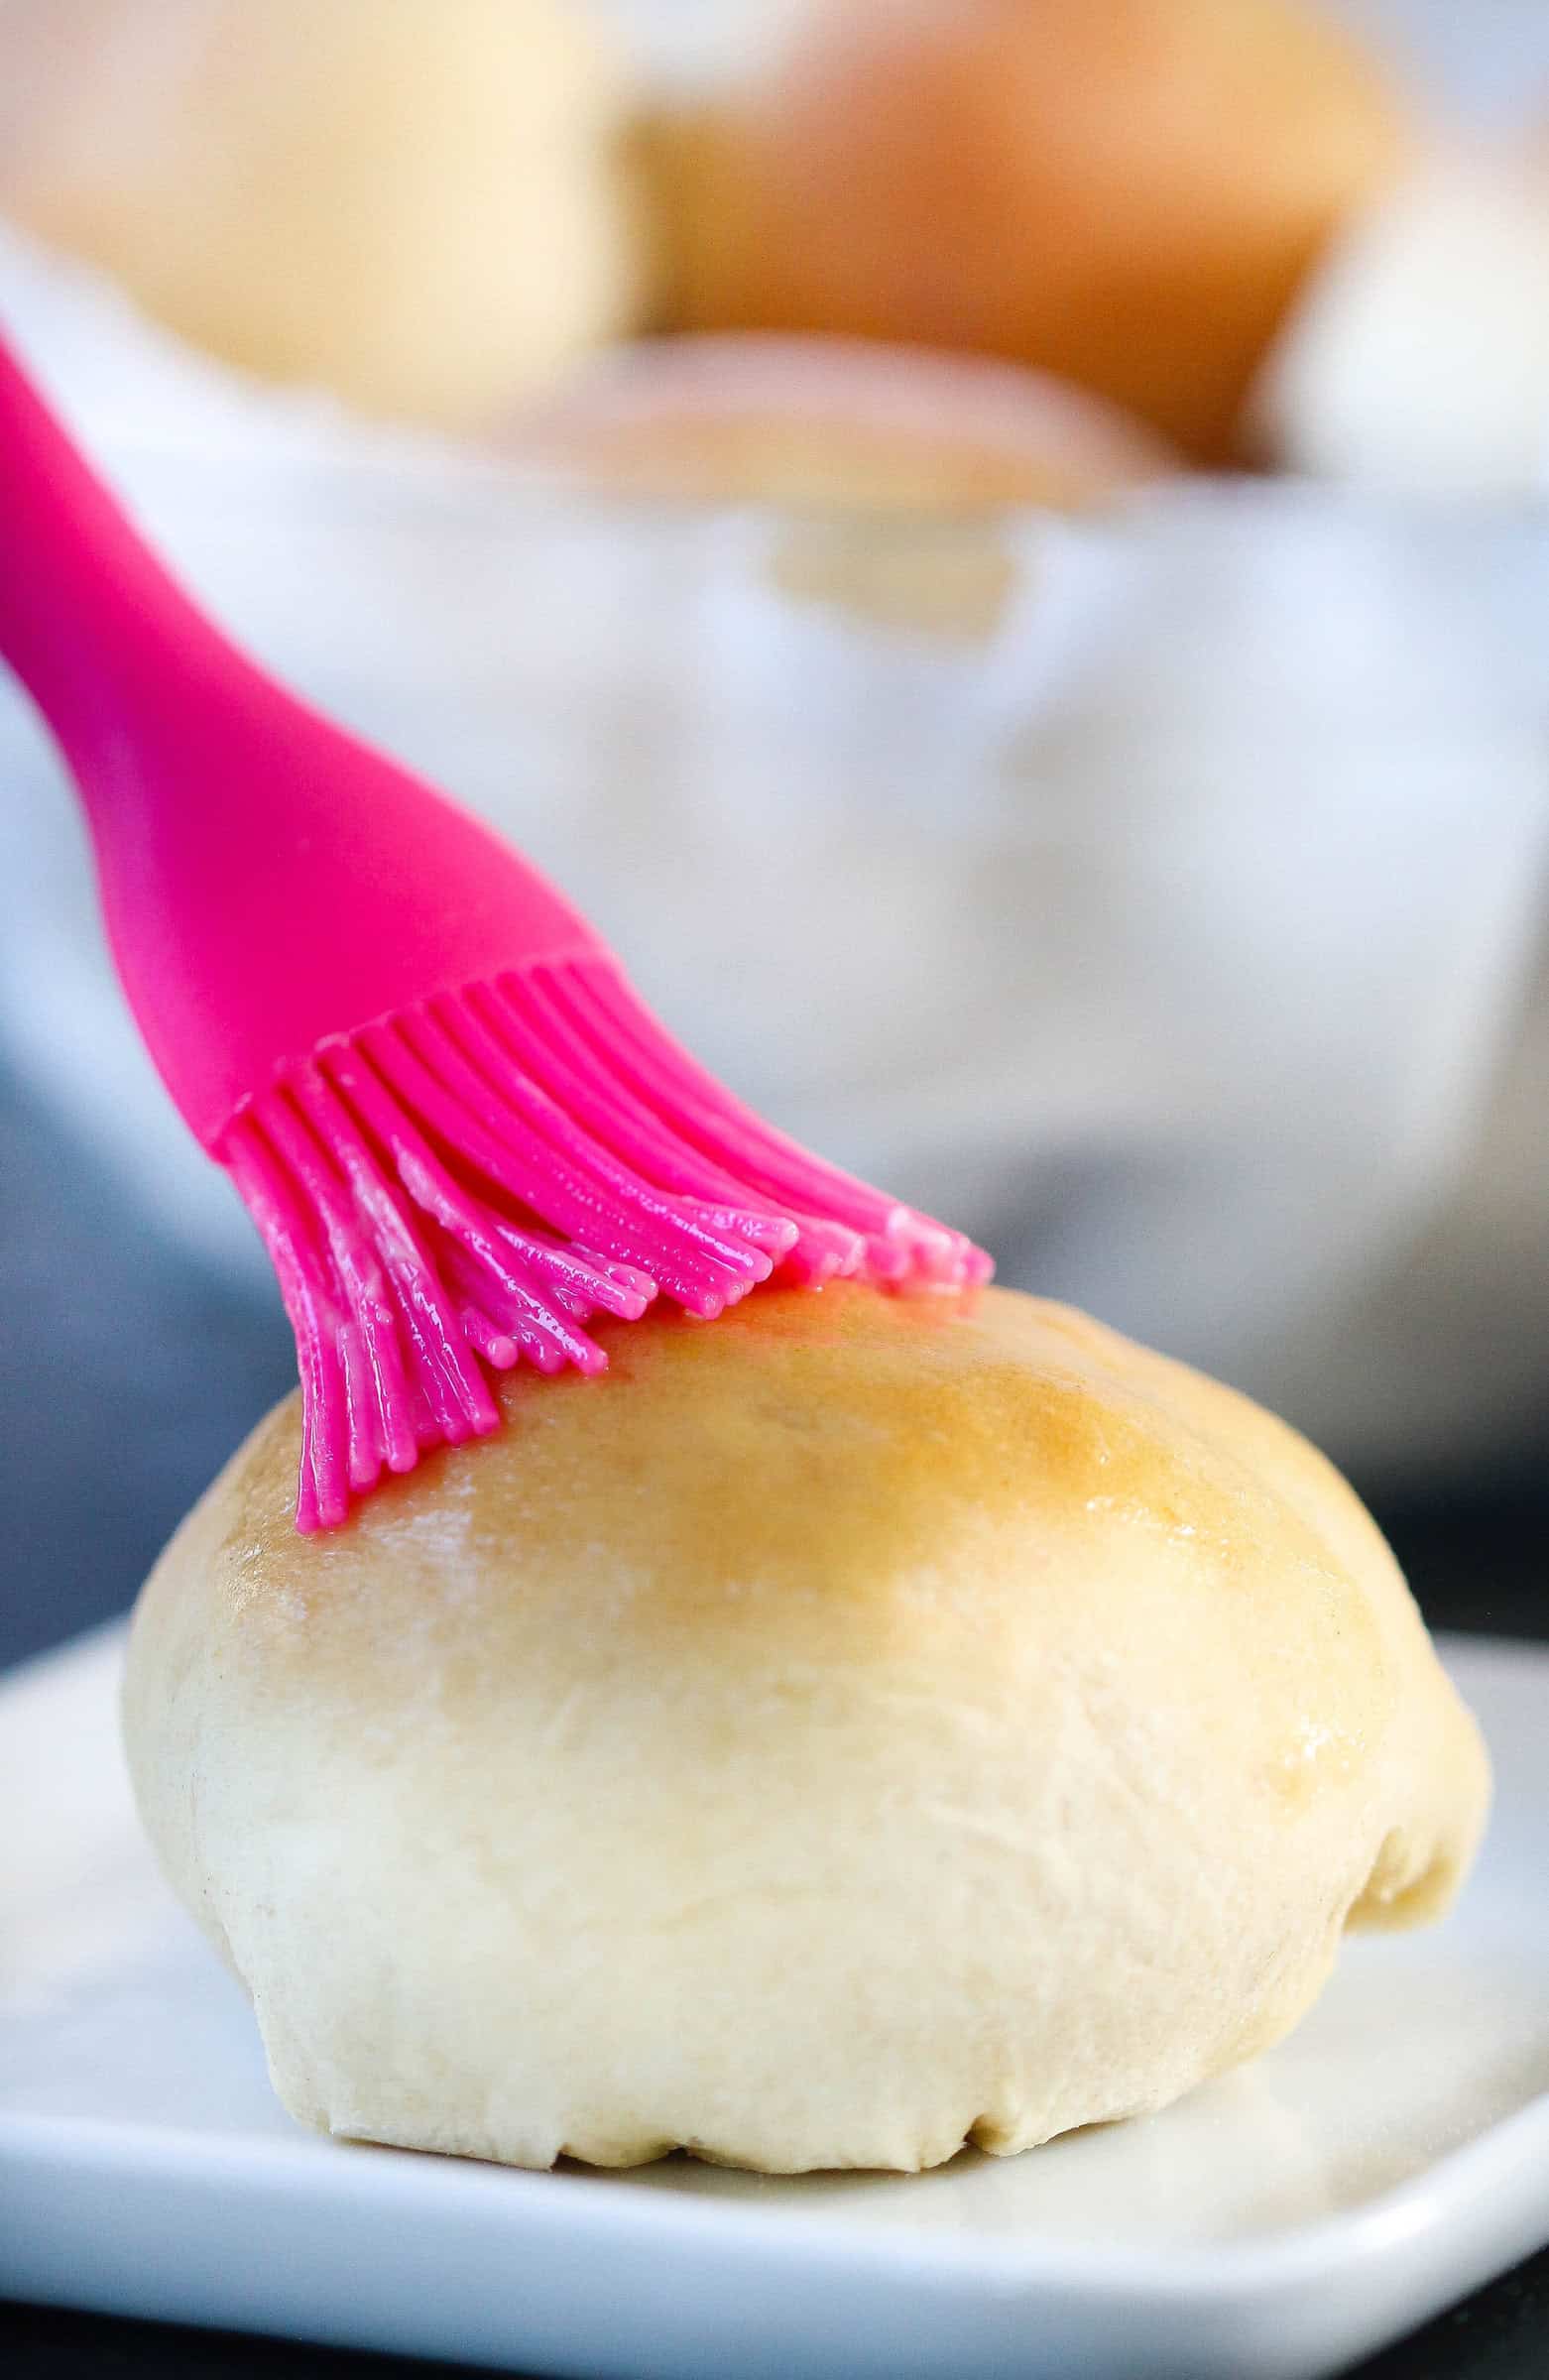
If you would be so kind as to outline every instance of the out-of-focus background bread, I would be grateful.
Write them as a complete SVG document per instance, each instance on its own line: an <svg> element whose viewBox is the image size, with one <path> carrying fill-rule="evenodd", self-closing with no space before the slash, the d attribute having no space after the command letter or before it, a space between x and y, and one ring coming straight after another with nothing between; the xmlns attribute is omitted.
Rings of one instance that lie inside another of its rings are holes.
<svg viewBox="0 0 1549 2380"><path fill-rule="evenodd" d="M1385 73L1328 18L1294 0L856 0L807 12L775 72L657 122L655 150L673 316L690 326L803 327L1012 356L1066 376L1134 412L1201 461L1230 457L1243 395L1305 271L1341 221L1395 178L1413 140L1406 111Z"/></svg>
<svg viewBox="0 0 1549 2380"><path fill-rule="evenodd" d="M604 23L569 0L5 0L0 9L0 206L38 235L105 269L170 328L224 360L269 377L324 386L357 407L457 429L479 426L532 386L546 386L577 357L635 326L648 306L649 234L629 162L625 116L630 87Z"/></svg>
<svg viewBox="0 0 1549 2380"><path fill-rule="evenodd" d="M643 495L727 503L760 501L792 508L949 514L1011 508L1079 510L1163 479L1180 468L1180 458L1159 437L1070 383L988 359L843 339L756 334L659 337L625 349L577 377L545 407L519 417L511 432L516 452L581 485Z"/></svg>
<svg viewBox="0 0 1549 2380"><path fill-rule="evenodd" d="M215 0L6 0L0 15L0 206L37 235L109 270L157 317L220 357L274 378L323 387L362 409L452 429L483 429L632 330L771 329L867 337L1028 363L1132 413L1197 463L1251 460L1396 484L1517 484L1538 465L1522 413L1549 405L1549 360L1535 326L1549 307L1542 207L1491 163L1486 201L1431 171L1447 114L1424 107L1390 61L1316 0L731 0L713 28L652 0L277 0L261 9Z"/></svg>
<svg viewBox="0 0 1549 2380"><path fill-rule="evenodd" d="M1243 443L1278 464L1330 482L1423 495L1500 500L1543 485L1549 473L1549 160L1514 146L1473 149L1462 144L1427 159L1350 218L1307 275L1291 316L1268 350L1248 395Z"/></svg>

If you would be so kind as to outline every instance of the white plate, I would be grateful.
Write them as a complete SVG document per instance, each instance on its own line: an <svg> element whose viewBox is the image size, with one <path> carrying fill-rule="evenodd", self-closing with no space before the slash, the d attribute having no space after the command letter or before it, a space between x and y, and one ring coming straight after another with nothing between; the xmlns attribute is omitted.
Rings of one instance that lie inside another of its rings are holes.
<svg viewBox="0 0 1549 2380"><path fill-rule="evenodd" d="M1549 1649L1455 1640L1449 1664L1485 1724L1497 1767L1498 1803L1485 1859L1456 1916L1430 1934L1353 1940L1321 2004L1289 2044L1156 2119L1079 2134L1010 2162L968 2155L927 2178L855 2176L773 2182L671 2162L629 2177L549 2176L332 2143L294 2129L271 2096L247 2005L168 1896L139 1838L118 1753L115 1701L122 1635L112 1628L12 1675L0 1695L0 2292L63 2304L567 2373L694 2375L1158 2375L1305 2380L1396 2335L1549 2238Z"/></svg>

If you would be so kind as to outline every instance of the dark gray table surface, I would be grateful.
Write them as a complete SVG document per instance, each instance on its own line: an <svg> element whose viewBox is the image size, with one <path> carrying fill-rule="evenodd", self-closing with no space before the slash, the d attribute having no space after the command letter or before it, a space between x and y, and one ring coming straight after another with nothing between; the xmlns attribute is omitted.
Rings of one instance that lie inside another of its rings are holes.
<svg viewBox="0 0 1549 2380"><path fill-rule="evenodd" d="M213 1281L131 1214L89 1160L0 1068L0 1434L10 1565L0 1608L0 1667L125 1607L170 1529L252 1422L294 1378L289 1335L273 1304ZM1549 1467L1523 1458L1491 1479L1433 1480L1422 1493L1359 1482L1390 1533L1432 1624L1549 1638ZM128 2380L371 2380L371 2375L449 2375L453 2368L0 2303L0 2367L16 2380L74 2380L121 2373ZM1364 2367L1361 2380L1549 2380L1549 2251Z"/></svg>

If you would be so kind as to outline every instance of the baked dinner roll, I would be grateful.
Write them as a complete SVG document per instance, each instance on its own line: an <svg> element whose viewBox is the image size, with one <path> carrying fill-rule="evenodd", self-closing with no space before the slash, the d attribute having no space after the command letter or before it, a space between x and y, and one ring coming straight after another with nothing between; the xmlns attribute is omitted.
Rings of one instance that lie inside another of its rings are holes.
<svg viewBox="0 0 1549 2380"><path fill-rule="evenodd" d="M1282 469L1403 493L1495 500L1543 493L1549 471L1549 158L1443 152L1349 224L1313 274L1254 384L1246 416L1261 455Z"/></svg>
<svg viewBox="0 0 1549 2380"><path fill-rule="evenodd" d="M1408 113L1378 66L1320 7L1295 0L807 0L774 68L739 86L651 112L647 141L676 326L691 329L767 328L840 332L1004 354L1077 381L1139 416L1197 459L1214 462L1235 453L1237 414L1253 372L1308 270L1340 223L1391 182L1410 153Z"/></svg>
<svg viewBox="0 0 1549 2380"><path fill-rule="evenodd" d="M629 79L582 0L7 0L0 7L0 206L44 239L114 274L140 304L179 335L249 372L327 389L362 411L461 430L483 428L520 396L554 381L579 355L635 327L648 305L650 236L629 159Z"/></svg>
<svg viewBox="0 0 1549 2380"><path fill-rule="evenodd" d="M711 502L762 502L802 510L940 515L1017 507L1078 510L1106 503L1182 469L1181 458L1138 423L1071 384L999 360L851 339L735 334L655 338L619 347L572 380L555 400L514 423L515 451L581 485L649 496Z"/></svg>
<svg viewBox="0 0 1549 2380"><path fill-rule="evenodd" d="M665 1317L616 1329L604 1380L506 1378L506 1430L379 1488L340 1533L302 1541L291 1521L298 1421L294 1399L264 1422L181 1527L141 1597L125 1688L128 1749L144 1818L174 1885L252 1994L277 2089L294 2116L337 2134L544 2167L561 2155L626 2166L674 2149L762 2170L933 2166L969 2140L1009 2154L1076 2125L1150 2110L1283 2036L1319 1991L1346 1924L1417 1921L1446 1903L1471 1857L1487 1804L1487 1762L1382 1539L1347 1486L1297 1435L1238 1395L1062 1307L994 1290L963 1306L846 1286L757 1295L711 1327Z"/></svg>

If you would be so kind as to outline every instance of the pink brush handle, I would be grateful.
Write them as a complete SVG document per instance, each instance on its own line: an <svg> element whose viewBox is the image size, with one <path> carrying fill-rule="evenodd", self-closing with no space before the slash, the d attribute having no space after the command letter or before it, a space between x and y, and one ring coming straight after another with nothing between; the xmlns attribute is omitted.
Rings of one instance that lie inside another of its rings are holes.
<svg viewBox="0 0 1549 2380"><path fill-rule="evenodd" d="M103 908L116 967L148 1047L191 1130L215 1151L237 1107L324 1040L526 962L607 954L585 922L532 867L425 784L324 719L272 681L208 623L156 560L0 341L0 649L48 719L83 797L96 852Z"/></svg>
<svg viewBox="0 0 1549 2380"><path fill-rule="evenodd" d="M186 663L229 664L236 657L161 567L0 340L0 652L30 691L72 765L87 771L122 727L126 708L133 708L144 662L160 647L175 639Z"/></svg>

